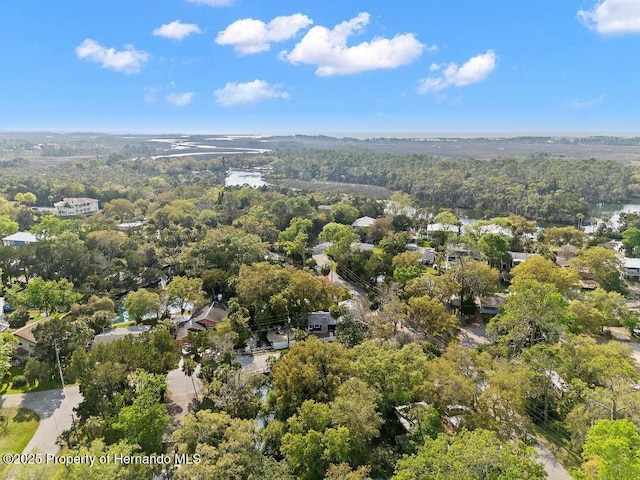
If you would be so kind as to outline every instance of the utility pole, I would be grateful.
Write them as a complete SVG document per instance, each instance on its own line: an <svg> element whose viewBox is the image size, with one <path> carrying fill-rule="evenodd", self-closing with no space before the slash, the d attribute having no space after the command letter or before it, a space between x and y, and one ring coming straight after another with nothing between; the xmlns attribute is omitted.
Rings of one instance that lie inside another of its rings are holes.
<svg viewBox="0 0 640 480"><path fill-rule="evenodd" d="M60 350L59 345L57 340L54 340L54 346L56 354L57 363L60 377L63 389L65 388L64 378L59 355Z"/></svg>

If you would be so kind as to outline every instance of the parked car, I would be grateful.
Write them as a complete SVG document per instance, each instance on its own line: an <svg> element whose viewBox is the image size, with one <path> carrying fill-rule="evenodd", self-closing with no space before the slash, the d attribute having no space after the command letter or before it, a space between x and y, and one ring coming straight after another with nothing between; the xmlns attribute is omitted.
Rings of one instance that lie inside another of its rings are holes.
<svg viewBox="0 0 640 480"><path fill-rule="evenodd" d="M12 311L12 307L7 303L6 302L3 306L3 312L6 313L10 313Z"/></svg>

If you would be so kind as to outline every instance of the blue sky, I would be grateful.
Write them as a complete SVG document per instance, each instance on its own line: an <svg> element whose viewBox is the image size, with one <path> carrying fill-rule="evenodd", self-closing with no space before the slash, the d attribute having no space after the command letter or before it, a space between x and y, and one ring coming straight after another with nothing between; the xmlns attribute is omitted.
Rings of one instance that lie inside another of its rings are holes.
<svg viewBox="0 0 640 480"><path fill-rule="evenodd" d="M388 1L190 0L126 0L95 1L5 0L0 6L0 131L39 130L61 131L304 134L363 135L586 134L640 134L640 0L402 0Z"/></svg>

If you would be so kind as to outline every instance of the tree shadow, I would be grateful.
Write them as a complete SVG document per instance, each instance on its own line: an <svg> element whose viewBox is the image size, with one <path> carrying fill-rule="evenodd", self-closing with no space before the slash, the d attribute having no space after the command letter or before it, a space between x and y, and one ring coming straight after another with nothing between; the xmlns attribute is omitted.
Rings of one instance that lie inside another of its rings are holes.
<svg viewBox="0 0 640 480"><path fill-rule="evenodd" d="M16 414L13 419L14 423L26 422L33 421L39 421L40 419L39 415L35 412L29 409L24 408L20 408Z"/></svg>

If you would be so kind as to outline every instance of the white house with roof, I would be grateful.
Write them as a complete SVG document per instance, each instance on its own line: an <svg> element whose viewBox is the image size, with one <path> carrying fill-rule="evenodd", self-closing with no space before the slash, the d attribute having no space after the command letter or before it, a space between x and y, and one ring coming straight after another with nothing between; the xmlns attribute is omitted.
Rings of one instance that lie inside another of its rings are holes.
<svg viewBox="0 0 640 480"><path fill-rule="evenodd" d="M95 199L81 197L83 198L65 198L61 201L54 203L54 206L58 215L63 216L74 216L87 215L99 211L99 202Z"/></svg>
<svg viewBox="0 0 640 480"><path fill-rule="evenodd" d="M16 247L32 244L37 242L38 238L33 234L29 232L17 232L13 234L2 238L3 245L7 246Z"/></svg>
<svg viewBox="0 0 640 480"><path fill-rule="evenodd" d="M626 277L630 280L635 281L640 281L640 258L636 258L624 257L624 265Z"/></svg>
<svg viewBox="0 0 640 480"><path fill-rule="evenodd" d="M376 221L374 218L368 216L364 216L357 219L352 223L352 227L355 228L367 228L373 225Z"/></svg>
<svg viewBox="0 0 640 480"><path fill-rule="evenodd" d="M33 331L37 326L50 320L50 317L46 317L42 319L24 326L14 331L13 334L16 338L18 342L15 355L21 363L32 357L37 342L33 333Z"/></svg>

